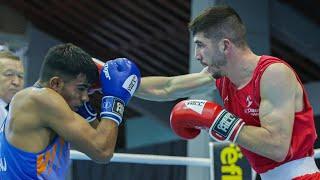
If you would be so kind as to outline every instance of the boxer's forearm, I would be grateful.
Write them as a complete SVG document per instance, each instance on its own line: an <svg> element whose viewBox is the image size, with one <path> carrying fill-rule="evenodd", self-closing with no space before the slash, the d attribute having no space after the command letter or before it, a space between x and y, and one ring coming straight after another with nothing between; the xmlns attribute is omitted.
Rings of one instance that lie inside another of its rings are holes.
<svg viewBox="0 0 320 180"><path fill-rule="evenodd" d="M139 89L135 94L135 96L144 99L155 101L165 101L174 100L180 98L188 97L192 95L201 94L206 92L209 90L215 90L215 82L213 78L207 73L195 73L191 74L169 77L153 76L142 78L141 84Z"/></svg>
<svg viewBox="0 0 320 180"><path fill-rule="evenodd" d="M244 148L265 157L273 160L279 162L283 161L286 156L287 155L289 146L287 142L288 141L290 142L291 137L283 137L285 136L279 134L273 133L262 127L250 126L244 126L240 132L236 142L238 144Z"/></svg>
<svg viewBox="0 0 320 180"><path fill-rule="evenodd" d="M102 151L104 155L103 157L108 157L106 158L97 158L96 157L95 162L100 163L108 163L112 157L113 155L117 139L118 131L117 125L113 121L104 119L102 119L96 129L97 135L95 138L95 145L100 148L98 148L98 151Z"/></svg>

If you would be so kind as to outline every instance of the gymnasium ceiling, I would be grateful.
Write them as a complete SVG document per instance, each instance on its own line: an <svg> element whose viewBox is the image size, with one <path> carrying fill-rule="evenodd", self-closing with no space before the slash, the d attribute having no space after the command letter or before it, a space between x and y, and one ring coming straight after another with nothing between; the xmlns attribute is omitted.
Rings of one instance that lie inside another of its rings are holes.
<svg viewBox="0 0 320 180"><path fill-rule="evenodd" d="M189 33L187 29L187 24L190 19L190 13L191 9L190 0L123 0L111 1L103 0L99 1L79 0L49 0L45 1L37 0L2 0L3 3L15 9L22 14L38 28L55 37L65 42L72 42L83 48L95 57L105 60L123 56L127 57L135 61L140 67L143 76L154 75L161 75L170 76L188 73L189 59ZM297 71L304 83L308 82L320 80L320 66L319 59L314 60L300 51L298 51L288 44L277 31L275 27L271 27L271 44L272 54L282 57L288 61ZM315 0L308 0L304 1L296 0L279 0L274 2L280 3L285 6L290 7L305 19L318 26L320 25L320 2ZM140 114L131 108L127 113L129 117L136 116Z"/></svg>

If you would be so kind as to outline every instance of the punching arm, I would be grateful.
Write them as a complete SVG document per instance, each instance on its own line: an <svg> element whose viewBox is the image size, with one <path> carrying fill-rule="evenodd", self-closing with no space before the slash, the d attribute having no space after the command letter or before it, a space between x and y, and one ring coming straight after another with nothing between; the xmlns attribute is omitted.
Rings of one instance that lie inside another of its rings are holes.
<svg viewBox="0 0 320 180"><path fill-rule="evenodd" d="M206 93L215 89L215 81L211 75L207 71L202 71L202 72L176 76L168 77L155 76L145 77L141 78L141 84L135 95L137 97L148 100L157 101L166 101L175 100L179 98L183 98L188 97L199 94Z"/></svg>

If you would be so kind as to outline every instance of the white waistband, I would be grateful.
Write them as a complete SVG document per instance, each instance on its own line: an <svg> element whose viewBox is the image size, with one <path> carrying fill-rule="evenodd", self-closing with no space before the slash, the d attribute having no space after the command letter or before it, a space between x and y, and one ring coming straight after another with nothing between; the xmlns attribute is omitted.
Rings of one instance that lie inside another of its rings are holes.
<svg viewBox="0 0 320 180"><path fill-rule="evenodd" d="M314 173L319 171L315 163L314 157L306 157L300 159L294 160L281 165L264 173L260 174L262 180L290 180L294 178L295 177L302 176L302 175Z"/></svg>

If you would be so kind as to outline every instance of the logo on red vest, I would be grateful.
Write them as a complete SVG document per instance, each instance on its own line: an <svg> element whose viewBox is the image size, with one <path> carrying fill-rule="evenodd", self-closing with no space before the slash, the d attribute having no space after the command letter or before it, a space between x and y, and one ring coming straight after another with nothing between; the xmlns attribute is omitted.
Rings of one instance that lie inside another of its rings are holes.
<svg viewBox="0 0 320 180"><path fill-rule="evenodd" d="M257 108L251 108L250 106L252 105L253 101L250 95L249 94L246 98L246 107L248 107L244 109L244 113L249 114L252 116L259 116L259 109Z"/></svg>
<svg viewBox="0 0 320 180"><path fill-rule="evenodd" d="M250 107L252 103L252 100L250 95L248 95L246 99L247 107Z"/></svg>

